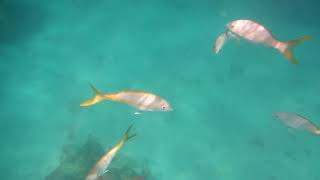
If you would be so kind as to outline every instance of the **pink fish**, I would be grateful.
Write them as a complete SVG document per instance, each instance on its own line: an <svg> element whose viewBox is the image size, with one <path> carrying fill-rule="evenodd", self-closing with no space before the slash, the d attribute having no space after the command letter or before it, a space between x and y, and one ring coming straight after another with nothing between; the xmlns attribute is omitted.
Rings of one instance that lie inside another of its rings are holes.
<svg viewBox="0 0 320 180"><path fill-rule="evenodd" d="M229 30L230 31L236 35L245 39L252 42L263 44L273 47L279 50L291 63L296 64L298 63L297 59L295 58L291 49L294 46L305 41L306 40L308 40L312 37L308 36L305 36L301 38L287 42L280 41L275 38L269 30L259 23L255 21L249 20L235 20L228 24L227 25L227 26Z"/></svg>
<svg viewBox="0 0 320 180"><path fill-rule="evenodd" d="M90 84L91 87L95 93L95 96L91 99L79 105L82 106L89 106L100 102L104 100L109 100L118 102L122 102L132 106L142 111L170 111L173 109L172 108L168 102L160 97L151 93L149 93L141 91L123 91L115 93L110 94L106 94L102 93L95 88L95 87Z"/></svg>
<svg viewBox="0 0 320 180"><path fill-rule="evenodd" d="M234 34L229 31L228 31L221 33L217 38L215 42L215 44L213 48L213 51L217 54L218 54L226 42L230 39L234 39L234 38L238 39Z"/></svg>

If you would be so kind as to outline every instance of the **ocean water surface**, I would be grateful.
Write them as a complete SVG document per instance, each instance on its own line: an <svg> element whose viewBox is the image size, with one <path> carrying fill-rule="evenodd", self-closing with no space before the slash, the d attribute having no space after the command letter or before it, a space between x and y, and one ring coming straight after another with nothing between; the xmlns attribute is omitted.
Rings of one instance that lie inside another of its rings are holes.
<svg viewBox="0 0 320 180"><path fill-rule="evenodd" d="M0 135L0 180L49 180L48 176L59 166L64 144L84 144L90 135L106 150L116 144L130 124L138 135L121 149L120 154L131 158L138 163L147 162L153 179L162 180L257 180L320 180L320 138L303 131L292 131L271 116L272 112L285 111L301 113L320 126L320 63L319 59L320 3L314 0L299 1L279 0L245 0L241 1L223 0L140 0L136 1L124 0L27 0L0 0L0 72L1 76ZM252 19L263 23L280 40L287 41L311 34L313 39L295 47L294 53L299 61L298 65L291 64L275 49L243 41L229 41L217 56L212 51L214 41L220 33L226 30L226 24L235 19ZM107 101L88 107L80 107L79 104L93 96L89 83L106 93L128 90L142 90L155 93L169 101L175 110L170 112L148 112L137 115L135 109L124 104ZM70 166L76 174L78 166Z"/></svg>

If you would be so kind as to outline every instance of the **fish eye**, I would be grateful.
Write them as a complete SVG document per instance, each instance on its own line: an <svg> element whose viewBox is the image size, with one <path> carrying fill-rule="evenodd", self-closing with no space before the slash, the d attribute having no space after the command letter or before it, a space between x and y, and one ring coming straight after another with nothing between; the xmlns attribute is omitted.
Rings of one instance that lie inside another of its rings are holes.
<svg viewBox="0 0 320 180"><path fill-rule="evenodd" d="M165 110L167 108L164 106L162 106L162 110Z"/></svg>

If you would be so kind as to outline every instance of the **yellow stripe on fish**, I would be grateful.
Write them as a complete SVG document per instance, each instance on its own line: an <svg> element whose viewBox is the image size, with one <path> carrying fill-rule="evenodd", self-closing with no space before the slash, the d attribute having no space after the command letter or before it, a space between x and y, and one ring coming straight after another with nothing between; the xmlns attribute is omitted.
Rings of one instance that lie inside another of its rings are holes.
<svg viewBox="0 0 320 180"><path fill-rule="evenodd" d="M91 87L95 93L95 96L91 99L79 105L82 106L90 106L105 100L109 100L117 102L122 102L134 107L142 111L171 111L172 109L171 105L165 100L158 96L154 94L142 91L128 90L130 91L122 91L117 93L107 94L102 93L98 90L92 85L90 84Z"/></svg>
<svg viewBox="0 0 320 180"><path fill-rule="evenodd" d="M275 38L272 34L270 30L269 30L261 24L255 21L251 20L235 20L228 24L227 25L228 28L230 32L249 41L264 44L270 46L279 50L291 63L296 64L298 63L298 61L294 56L291 48L307 40L311 39L311 37L309 36L305 36L301 38L287 42L280 41Z"/></svg>

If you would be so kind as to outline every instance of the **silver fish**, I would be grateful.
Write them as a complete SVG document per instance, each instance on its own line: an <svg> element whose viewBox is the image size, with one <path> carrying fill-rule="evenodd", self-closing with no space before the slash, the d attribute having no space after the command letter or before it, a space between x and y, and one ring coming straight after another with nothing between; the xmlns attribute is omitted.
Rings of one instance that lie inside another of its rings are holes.
<svg viewBox="0 0 320 180"><path fill-rule="evenodd" d="M289 127L291 128L305 130L311 133L318 135L320 135L320 129L308 119L304 117L303 116L293 112L275 112L277 113L273 113L273 117L281 121Z"/></svg>
<svg viewBox="0 0 320 180"><path fill-rule="evenodd" d="M215 46L214 46L213 50L217 55L227 40L227 32L222 32L224 33L221 33L218 37L215 42Z"/></svg>
<svg viewBox="0 0 320 180"><path fill-rule="evenodd" d="M90 106L105 100L110 100L112 101L125 103L138 109L142 111L172 111L173 109L169 103L165 100L158 96L154 94L142 91L132 91L134 90L127 91L123 91L115 93L111 93L109 94L103 93L98 90L92 85L90 83L90 85L93 90L95 94L95 96L89 100L84 102L79 105L82 106Z"/></svg>
<svg viewBox="0 0 320 180"><path fill-rule="evenodd" d="M270 46L279 50L291 63L296 64L298 63L297 59L294 56L291 48L296 45L310 39L312 37L308 36L305 36L301 38L287 42L277 40L272 34L271 31L270 31L261 24L255 21L251 20L235 20L228 24L227 25L227 26L230 31L238 36L243 38L251 42L263 44Z"/></svg>
<svg viewBox="0 0 320 180"><path fill-rule="evenodd" d="M129 134L132 127L132 124L127 130L122 138L118 144L117 144L104 155L101 158L93 167L90 171L85 179L86 180L98 180L104 173L108 172L108 168L112 160L117 153L121 148L127 141L135 136L136 136L136 134L130 135Z"/></svg>
<svg viewBox="0 0 320 180"><path fill-rule="evenodd" d="M237 36L231 32L230 31L226 31L222 33L218 36L218 37L215 42L215 47L214 45L213 50L217 55L219 52L227 41L231 39L237 39L239 40Z"/></svg>

